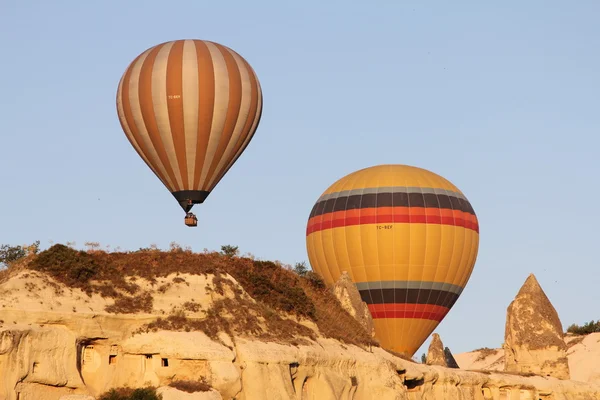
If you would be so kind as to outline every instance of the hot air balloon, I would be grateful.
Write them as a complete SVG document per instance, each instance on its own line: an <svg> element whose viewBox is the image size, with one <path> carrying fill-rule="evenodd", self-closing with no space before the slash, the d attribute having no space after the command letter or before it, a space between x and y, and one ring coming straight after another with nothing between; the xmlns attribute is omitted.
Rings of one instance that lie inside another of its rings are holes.
<svg viewBox="0 0 600 400"><path fill-rule="evenodd" d="M202 203L240 156L248 145L258 126L262 110L262 92L258 78L249 63L233 50L220 44L203 40L174 40L151 47L134 59L125 71L119 83L116 100L118 116L123 130L134 149L171 193L186 213L185 223L189 226L197 226L197 218L190 211L194 204Z"/></svg>
<svg viewBox="0 0 600 400"><path fill-rule="evenodd" d="M336 181L321 195L311 211L307 226L306 242L309 261L313 269L329 286L337 281L343 271L347 271L369 309L374 321L376 337L384 348L412 356L444 318L457 300L471 275L477 256L479 240L478 220L470 203L459 189L443 177L424 169L403 165L380 165L358 170Z"/></svg>

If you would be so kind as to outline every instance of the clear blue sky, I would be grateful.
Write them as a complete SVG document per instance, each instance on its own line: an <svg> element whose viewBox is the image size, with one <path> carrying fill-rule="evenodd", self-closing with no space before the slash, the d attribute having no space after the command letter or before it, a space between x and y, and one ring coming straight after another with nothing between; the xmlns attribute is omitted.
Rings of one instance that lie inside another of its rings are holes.
<svg viewBox="0 0 600 400"><path fill-rule="evenodd" d="M307 259L305 244L306 219L314 202L331 183L354 170L382 163L403 163L429 169L451 180L466 194L478 215L481 228L480 248L474 274L458 302L436 331L455 354L482 346L499 347L503 340L506 308L529 273L534 272L566 325L599 318L598 236L599 213L594 205L600 198L599 126L600 60L599 1L536 1L493 4L486 2L381 2L315 1L290 2L126 1L34 1L4 2L0 7L0 37L2 42L0 143L1 149L0 243L75 242L81 248L86 240L133 250L154 243L165 249L172 240L199 251L230 243L261 258L291 263ZM260 126L249 147L203 205L193 208L200 219L198 229L185 228L180 206L136 154L119 127L114 97L120 76L133 58L152 45L182 37L212 40L237 50L256 70L264 92L264 111Z"/></svg>

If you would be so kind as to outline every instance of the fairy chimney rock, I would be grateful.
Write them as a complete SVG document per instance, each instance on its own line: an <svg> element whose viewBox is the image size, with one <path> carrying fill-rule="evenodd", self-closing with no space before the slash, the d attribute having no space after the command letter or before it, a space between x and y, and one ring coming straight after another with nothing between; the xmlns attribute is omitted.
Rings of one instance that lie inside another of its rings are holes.
<svg viewBox="0 0 600 400"><path fill-rule="evenodd" d="M362 299L358 290L348 273L345 270L333 287L333 291L343 308L355 318L373 338L375 334L373 319L366 303Z"/></svg>
<svg viewBox="0 0 600 400"><path fill-rule="evenodd" d="M440 366L447 367L446 359L444 351L444 347L439 335L440 334L435 333L432 335L432 339L428 349L428 353L426 357L426 365L435 365Z"/></svg>
<svg viewBox="0 0 600 400"><path fill-rule="evenodd" d="M445 347L444 350L445 360L448 368L460 368L458 364L453 355L448 347Z"/></svg>
<svg viewBox="0 0 600 400"><path fill-rule="evenodd" d="M505 370L511 372L532 373L544 376L550 376L560 379L570 379L568 360L566 355L567 347L565 343L562 326L559 316L533 274L530 274L516 296L507 309L507 318L505 328L505 341L503 346L505 351Z"/></svg>

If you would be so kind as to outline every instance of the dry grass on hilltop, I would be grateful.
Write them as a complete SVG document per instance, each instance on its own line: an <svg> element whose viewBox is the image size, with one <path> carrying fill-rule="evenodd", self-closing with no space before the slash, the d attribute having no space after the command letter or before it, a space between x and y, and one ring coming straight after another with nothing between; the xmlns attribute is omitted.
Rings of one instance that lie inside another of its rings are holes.
<svg viewBox="0 0 600 400"><path fill-rule="evenodd" d="M178 330L201 330L214 337L218 330L261 337L283 339L288 342L299 343L298 337L314 338L314 331L284 316L289 315L314 322L323 336L358 345L377 345L356 320L343 309L333 294L315 274L300 276L277 263L215 252L194 253L175 246L169 251L150 249L126 252L82 251L57 243L46 250L27 257L26 268L43 272L69 287L81 289L89 295L96 293L115 300L114 304L106 308L106 312L117 313L153 312L153 297L160 289L151 292L142 290L132 277L142 278L153 284L157 284L157 278L175 274L214 275L215 290L223 294L224 288L230 281L223 274L230 274L257 303L251 301L241 296L241 291L232 287L235 299L224 298L216 303L203 320L187 318L185 310L177 311L165 318L160 318L144 327L145 330L167 329ZM12 265L3 275L11 274Z"/></svg>

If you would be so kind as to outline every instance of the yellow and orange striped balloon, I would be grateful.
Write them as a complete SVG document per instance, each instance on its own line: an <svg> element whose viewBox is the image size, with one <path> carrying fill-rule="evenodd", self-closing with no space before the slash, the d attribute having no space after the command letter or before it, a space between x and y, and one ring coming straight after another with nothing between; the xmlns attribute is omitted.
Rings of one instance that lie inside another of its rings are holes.
<svg viewBox="0 0 600 400"><path fill-rule="evenodd" d="M195 204L202 203L242 153L252 138L258 126L262 110L262 93L259 81L254 71L245 59L229 48L213 42L200 40L176 40L157 45L140 54L127 68L119 83L116 102L119 119L125 134L136 151L187 212Z"/></svg>
<svg viewBox="0 0 600 400"><path fill-rule="evenodd" d="M340 179L328 188L316 202L308 219L306 242L309 260L313 269L330 285L337 281L344 270L348 272L368 306L374 320L376 336L384 348L412 356L447 314L462 292L473 270L479 246L479 226L474 210L462 192L445 178L424 169L403 165L379 165L354 172Z"/></svg>

